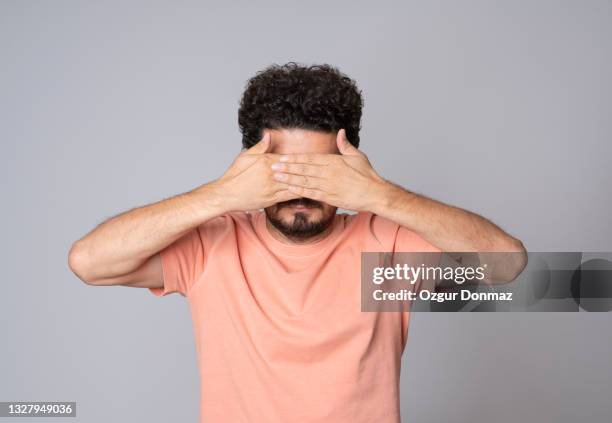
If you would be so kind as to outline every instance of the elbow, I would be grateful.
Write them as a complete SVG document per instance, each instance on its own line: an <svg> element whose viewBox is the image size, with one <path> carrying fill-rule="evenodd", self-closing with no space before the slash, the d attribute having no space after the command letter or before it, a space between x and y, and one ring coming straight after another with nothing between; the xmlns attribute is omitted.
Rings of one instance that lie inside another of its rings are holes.
<svg viewBox="0 0 612 423"><path fill-rule="evenodd" d="M506 236L492 246L488 253L481 253L484 262L490 262L493 266L489 275L485 278L487 283L496 284L505 284L514 281L522 272L527 265L528 255L524 246L521 241L510 236Z"/></svg>
<svg viewBox="0 0 612 423"><path fill-rule="evenodd" d="M95 279L92 274L92 267L88 252L83 243L84 242L80 240L73 243L68 254L68 265L70 269L80 280L89 285L97 285Z"/></svg>
<svg viewBox="0 0 612 423"><path fill-rule="evenodd" d="M525 268L527 264L528 260L528 255L526 250L523 244L520 240L513 238L512 247L512 266L511 266L513 270L510 281L515 280L522 272Z"/></svg>

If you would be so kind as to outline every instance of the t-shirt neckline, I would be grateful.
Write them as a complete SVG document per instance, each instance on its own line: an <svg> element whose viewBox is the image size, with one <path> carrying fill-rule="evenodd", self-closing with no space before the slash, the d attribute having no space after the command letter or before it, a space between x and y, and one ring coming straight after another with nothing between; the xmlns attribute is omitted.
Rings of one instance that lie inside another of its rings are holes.
<svg viewBox="0 0 612 423"><path fill-rule="evenodd" d="M342 227L340 220L341 215L337 214L335 215L332 229L330 233L325 237L315 242L306 244L290 244L282 241L274 237L270 232L266 224L266 213L262 210L256 213L255 218L255 226L257 231L264 240L274 251L284 255L299 256L308 256L320 253L336 239L340 234Z"/></svg>

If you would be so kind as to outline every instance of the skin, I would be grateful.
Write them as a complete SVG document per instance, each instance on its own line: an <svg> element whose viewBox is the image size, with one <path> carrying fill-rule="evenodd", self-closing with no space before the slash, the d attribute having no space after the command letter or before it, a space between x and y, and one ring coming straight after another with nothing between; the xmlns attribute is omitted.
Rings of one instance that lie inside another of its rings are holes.
<svg viewBox="0 0 612 423"><path fill-rule="evenodd" d="M323 132L298 130L300 129L288 130L270 130L270 144L268 151L276 155L270 169L273 179L279 182L289 192L298 198L306 196L291 191L294 187L284 182L281 178L277 178L282 172L274 172L274 168L278 165L281 158L289 154L312 154L328 156L340 154L335 141L335 135ZM315 200L316 205L304 206L286 205L282 203L265 208L266 214L282 221L288 225L292 224L298 212L305 216L309 222L324 221L330 221L336 213L337 207L328 203ZM315 242L325 237L333 229L330 225L326 231L306 239L299 239L288 237L277 229L267 219L267 226L272 235L283 242L292 243L308 243Z"/></svg>
<svg viewBox="0 0 612 423"><path fill-rule="evenodd" d="M448 255L458 263L489 263L489 269L484 280L490 283L507 282L516 278L526 265L527 257L525 248L519 240L511 236L490 221L474 213L433 200L411 192L381 177L373 168L365 154L350 144L343 128L333 137L339 154L301 153L295 152L284 154L271 166L275 179L286 184L288 190L302 196L346 209L371 212L395 222L415 232L433 245L445 252L480 253L475 256L464 254ZM494 254L501 252L512 254Z"/></svg>
<svg viewBox="0 0 612 423"><path fill-rule="evenodd" d="M139 287L163 287L163 280L159 252L192 229L208 220L228 212L264 209L267 214L290 225L298 212L312 222L333 218L338 207L358 211L368 211L391 220L413 231L443 251L454 252L503 251L516 253L516 261L505 267L503 273L489 278L492 282L512 280L525 266L526 254L521 242L506 233L491 222L475 214L410 192L384 179L374 170L366 156L348 142L344 130L330 133L297 129L266 130L259 143L238 155L226 172L218 179L187 192L149 205L133 209L105 221L73 244L68 259L70 268L84 282L93 285L119 285ZM268 229L273 236L285 243L312 243L328 235L332 227L307 239L293 239L287 236L268 223ZM303 197L313 199L317 205L301 206L291 205L291 201Z"/></svg>

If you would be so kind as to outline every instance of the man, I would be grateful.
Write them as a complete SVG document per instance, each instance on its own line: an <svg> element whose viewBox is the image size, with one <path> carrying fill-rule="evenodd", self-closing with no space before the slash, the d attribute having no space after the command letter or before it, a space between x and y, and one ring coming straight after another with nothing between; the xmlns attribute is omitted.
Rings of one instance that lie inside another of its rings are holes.
<svg viewBox="0 0 612 423"><path fill-rule="evenodd" d="M69 255L70 268L87 284L147 287L158 297L175 291L187 297L192 312L201 380L201 421L206 423L265 422L398 423L400 358L407 338L408 313L367 313L360 310L360 252L365 251L501 251L525 253L521 242L475 214L411 193L381 178L358 147L363 98L354 81L329 65L306 67L291 63L267 68L249 81L240 104L239 123L245 148L222 177L183 194L121 214L105 222L74 244ZM356 214L336 213L337 208L355 210Z"/></svg>

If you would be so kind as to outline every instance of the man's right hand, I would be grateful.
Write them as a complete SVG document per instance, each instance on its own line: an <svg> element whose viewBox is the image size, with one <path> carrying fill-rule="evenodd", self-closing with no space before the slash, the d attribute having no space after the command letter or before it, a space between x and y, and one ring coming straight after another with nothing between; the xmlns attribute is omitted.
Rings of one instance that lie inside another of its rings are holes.
<svg viewBox="0 0 612 423"><path fill-rule="evenodd" d="M156 288L163 287L163 275L159 252L202 223L226 212L254 210L299 197L294 193L287 190L287 185L274 180L271 164L278 161L279 155L267 153L271 142L269 132L265 132L260 142L240 154L221 178L190 191L146 206L136 208L105 221L85 236L74 243L69 253L69 266L80 279L91 285L120 285Z"/></svg>
<svg viewBox="0 0 612 423"><path fill-rule="evenodd" d="M280 155L267 153L271 143L269 131L264 131L264 135L260 141L249 149L240 153L222 177L210 184L215 187L222 199L224 209L228 211L243 211L261 209L283 201L299 198L299 195L287 190L287 185L281 183L274 179L271 164L279 160Z"/></svg>

